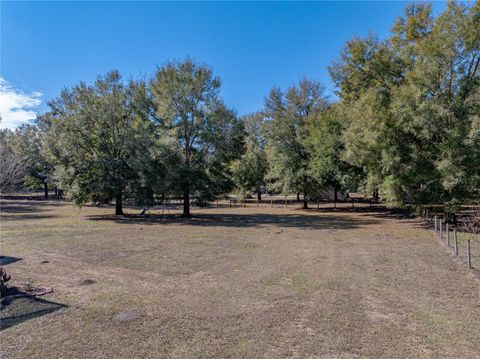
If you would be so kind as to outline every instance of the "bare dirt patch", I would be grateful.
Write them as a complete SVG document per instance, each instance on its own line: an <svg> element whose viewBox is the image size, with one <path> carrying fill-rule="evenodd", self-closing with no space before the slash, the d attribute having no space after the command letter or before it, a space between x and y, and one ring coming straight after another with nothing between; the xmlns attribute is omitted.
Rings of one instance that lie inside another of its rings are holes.
<svg viewBox="0 0 480 359"><path fill-rule="evenodd" d="M9 358L34 358L231 357L327 357L429 357L480 358L480 282L446 251L428 230L396 218L369 212L340 211L336 212L262 207L197 209L193 219L181 219L173 208L168 216L152 210L145 216L137 216L138 209L126 210L133 215L118 218L110 215L112 208L85 207L81 209L53 202L32 201L27 203L9 200L2 214L2 255L18 259L6 266L14 284L26 282L54 287L55 291L43 299L66 306L44 315L28 319L4 329L0 338L0 355ZM84 280L95 281L90 285L80 285Z"/></svg>

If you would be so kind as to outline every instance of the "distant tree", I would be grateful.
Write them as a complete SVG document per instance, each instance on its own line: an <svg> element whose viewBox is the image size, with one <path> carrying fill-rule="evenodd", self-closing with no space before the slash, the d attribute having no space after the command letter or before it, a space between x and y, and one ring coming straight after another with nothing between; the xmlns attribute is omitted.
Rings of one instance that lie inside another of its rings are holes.
<svg viewBox="0 0 480 359"><path fill-rule="evenodd" d="M312 152L308 144L308 125L309 119L325 109L327 103L323 94L324 90L320 83L304 79L296 86L289 88L285 94L278 88L273 88L265 101L265 113L268 124L268 142L266 150L269 166L268 176L270 190L286 194L291 193L303 193L304 197L303 207L307 209L307 196L316 190L318 186L315 177L311 175L309 167Z"/></svg>
<svg viewBox="0 0 480 359"><path fill-rule="evenodd" d="M16 154L10 147L10 141L13 134L8 130L2 130L0 133L0 192L4 193L18 189L23 183L24 179L28 172L28 169L25 162L25 159Z"/></svg>
<svg viewBox="0 0 480 359"><path fill-rule="evenodd" d="M93 85L82 83L70 89L63 90L60 97L50 103L51 111L43 117L43 121L48 121L50 129L48 133L51 151L58 160L56 172L64 188L68 189L70 194L78 205L89 201L105 202L113 198L116 203L115 215L123 215L122 203L125 198L136 198L142 194L144 186L141 175L150 162L149 156L153 141L151 123L145 117L145 113L138 109L138 83L132 82L126 86L122 81L120 74L116 71L112 71L103 76L99 76Z"/></svg>
<svg viewBox="0 0 480 359"><path fill-rule="evenodd" d="M204 65L198 64L190 59L181 62L170 62L158 69L150 84L151 91L154 96L154 100L158 117L162 119L166 130L170 132L175 139L181 158L176 169L176 175L174 180L175 190L180 192L183 197L183 216L190 216L190 195L196 193L207 200L232 186L229 182L228 165L240 152L243 139L243 131L235 113L223 104L219 95L220 79L214 76L211 69Z"/></svg>
<svg viewBox="0 0 480 359"><path fill-rule="evenodd" d="M252 115L246 116L243 119L245 126L246 133L245 146L245 153L238 159L232 162L231 167L232 175L236 190L245 195L253 191L256 193L258 201L261 201L261 191L266 185L266 176L268 169L268 164L265 149L266 140L264 136L263 121L263 116L260 112Z"/></svg>
<svg viewBox="0 0 480 359"><path fill-rule="evenodd" d="M334 200L338 201L338 191L355 191L362 182L364 175L362 168L350 164L343 159L344 145L342 138L342 134L344 130L344 125L341 112L336 106L332 106L324 111L312 117L309 126L308 142L311 148L312 153L309 165L312 176L314 176L320 185L332 187L334 191Z"/></svg>
<svg viewBox="0 0 480 359"><path fill-rule="evenodd" d="M44 133L40 127L35 124L23 124L14 131L12 142L12 150L21 158L23 158L27 171L24 181L24 185L31 188L43 187L45 200L49 198L49 183L54 183L54 166L46 154L45 149L45 138Z"/></svg>

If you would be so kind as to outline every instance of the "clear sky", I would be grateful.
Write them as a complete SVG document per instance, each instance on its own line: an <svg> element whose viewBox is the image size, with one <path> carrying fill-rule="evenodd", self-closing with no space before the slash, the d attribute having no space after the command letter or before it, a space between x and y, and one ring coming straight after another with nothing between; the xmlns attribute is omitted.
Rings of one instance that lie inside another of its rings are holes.
<svg viewBox="0 0 480 359"><path fill-rule="evenodd" d="M171 59L183 59L187 54L197 61L208 64L222 80L222 95L226 103L242 114L259 110L268 91L274 85L286 88L305 76L324 82L329 95L334 94L327 67L339 53L345 41L355 36L366 36L370 31L386 38L396 17L402 14L406 2L193 2L9 2L1 1L1 16L0 110L3 120L0 127L12 127L47 109L46 102L59 94L62 87L74 85L82 80L90 82L98 75L117 68L125 78L149 78L158 66ZM446 5L442 2L433 3L435 13L441 11Z"/></svg>

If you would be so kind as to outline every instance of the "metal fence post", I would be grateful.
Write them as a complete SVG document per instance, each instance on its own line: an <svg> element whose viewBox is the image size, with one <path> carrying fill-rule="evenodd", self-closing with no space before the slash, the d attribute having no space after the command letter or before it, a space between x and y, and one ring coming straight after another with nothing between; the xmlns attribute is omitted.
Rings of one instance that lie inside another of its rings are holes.
<svg viewBox="0 0 480 359"><path fill-rule="evenodd" d="M439 222L439 226L440 240L443 240L443 226L442 219L440 219Z"/></svg>
<svg viewBox="0 0 480 359"><path fill-rule="evenodd" d="M438 231L437 215L434 216L434 221L435 233L439 232Z"/></svg>
<svg viewBox="0 0 480 359"><path fill-rule="evenodd" d="M454 241L455 251L455 255L458 256L458 242L456 229L454 229Z"/></svg>
<svg viewBox="0 0 480 359"><path fill-rule="evenodd" d="M449 225L450 224L446 223L446 227L447 241L447 246L450 246L450 236L449 229Z"/></svg>
<svg viewBox="0 0 480 359"><path fill-rule="evenodd" d="M467 240L467 263L468 269L470 269L472 268L471 257L471 241L469 240Z"/></svg>

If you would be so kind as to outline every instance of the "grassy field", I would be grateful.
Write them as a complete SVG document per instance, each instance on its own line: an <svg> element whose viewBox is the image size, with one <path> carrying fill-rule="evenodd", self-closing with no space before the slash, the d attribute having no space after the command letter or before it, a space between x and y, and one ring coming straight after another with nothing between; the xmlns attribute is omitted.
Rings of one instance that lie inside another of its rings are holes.
<svg viewBox="0 0 480 359"><path fill-rule="evenodd" d="M194 209L195 217L187 220L174 215L117 218L111 215L112 208L85 207L80 209L66 203L2 200L1 254L12 258L6 269L13 275L12 284L54 287L54 292L35 302L18 299L2 309L3 325L0 335L0 358L183 358L201 357L294 358L422 357L480 358L480 284L474 270L469 272L421 223L391 217L379 212L320 211L262 207Z"/></svg>

